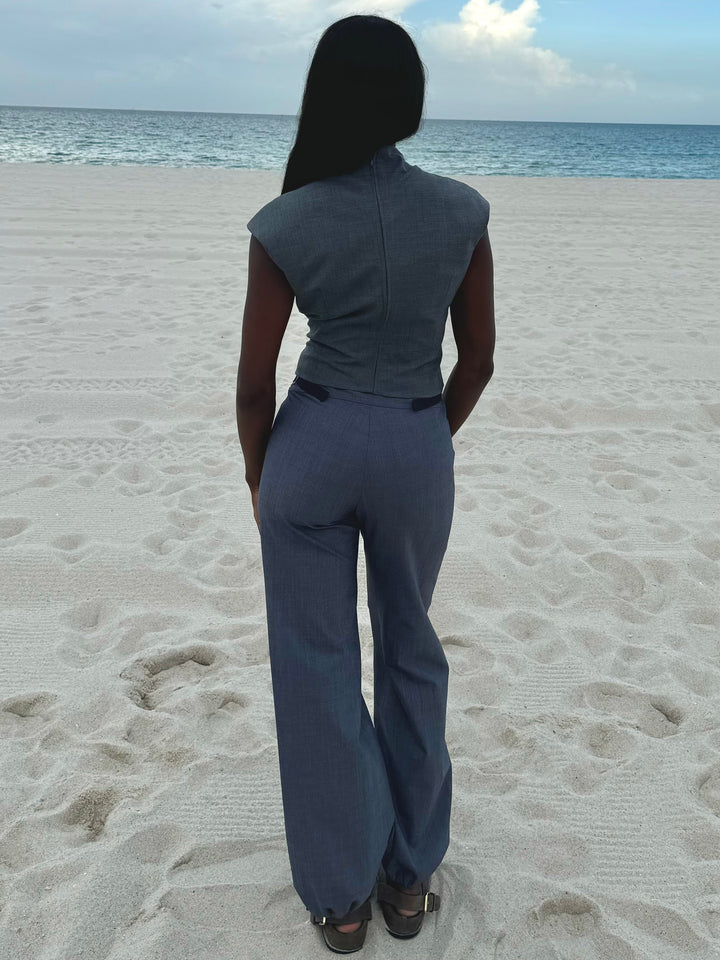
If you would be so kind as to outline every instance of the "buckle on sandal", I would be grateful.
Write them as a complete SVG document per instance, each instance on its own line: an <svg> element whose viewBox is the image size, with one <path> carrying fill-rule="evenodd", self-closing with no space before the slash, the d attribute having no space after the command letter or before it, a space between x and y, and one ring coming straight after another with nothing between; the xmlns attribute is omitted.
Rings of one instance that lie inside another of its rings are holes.
<svg viewBox="0 0 720 960"><path fill-rule="evenodd" d="M440 897L436 894L428 891L425 896L424 903L424 912L430 912L438 910L440 905Z"/></svg>

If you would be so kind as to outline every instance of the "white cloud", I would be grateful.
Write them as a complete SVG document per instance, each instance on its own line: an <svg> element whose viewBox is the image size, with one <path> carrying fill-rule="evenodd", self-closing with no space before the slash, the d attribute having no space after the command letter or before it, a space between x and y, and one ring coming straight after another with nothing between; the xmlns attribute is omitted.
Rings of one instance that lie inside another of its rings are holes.
<svg viewBox="0 0 720 960"><path fill-rule="evenodd" d="M462 30L474 38L487 38L500 45L509 44L520 44L530 41L534 32L532 21L537 18L539 11L538 0L525 0L513 11L506 11L503 7L502 0L470 0L458 14Z"/></svg>
<svg viewBox="0 0 720 960"><path fill-rule="evenodd" d="M502 0L469 0L459 12L457 22L431 24L422 31L422 44L425 49L441 58L476 68L478 76L517 86L541 86L546 88L589 87L598 89L634 91L635 87L631 74L614 64L608 64L598 74L590 75L575 68L570 61L551 50L534 45L535 22L541 18L538 0L524 0L513 10L506 10Z"/></svg>

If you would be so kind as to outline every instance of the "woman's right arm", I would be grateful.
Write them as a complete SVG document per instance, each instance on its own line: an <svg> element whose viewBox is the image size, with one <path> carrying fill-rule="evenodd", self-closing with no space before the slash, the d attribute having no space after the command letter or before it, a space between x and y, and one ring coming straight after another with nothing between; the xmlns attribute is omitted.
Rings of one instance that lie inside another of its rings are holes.
<svg viewBox="0 0 720 960"><path fill-rule="evenodd" d="M495 327L493 258L487 229L475 248L465 276L450 306L451 321L458 352L458 361L447 379L443 393L446 405L446 411L452 435L456 432L469 416L494 372Z"/></svg>

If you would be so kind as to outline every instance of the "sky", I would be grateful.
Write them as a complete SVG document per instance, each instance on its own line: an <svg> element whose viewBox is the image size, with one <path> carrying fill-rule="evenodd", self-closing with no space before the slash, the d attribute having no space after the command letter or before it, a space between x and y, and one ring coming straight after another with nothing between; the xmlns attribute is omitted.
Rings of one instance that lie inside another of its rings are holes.
<svg viewBox="0 0 720 960"><path fill-rule="evenodd" d="M720 17L717 0L470 0L377 0L373 3L319 0L0 0L0 104L253 113L298 115L306 73L316 43L328 24L352 13L376 13L402 24L414 41L428 73L425 113L426 118L654 123L718 123L720 119L719 45Z"/></svg>

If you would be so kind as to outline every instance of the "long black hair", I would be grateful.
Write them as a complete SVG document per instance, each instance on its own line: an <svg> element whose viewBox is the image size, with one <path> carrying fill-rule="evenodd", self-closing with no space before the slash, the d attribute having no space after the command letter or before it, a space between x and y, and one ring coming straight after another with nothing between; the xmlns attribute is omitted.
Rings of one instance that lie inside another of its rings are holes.
<svg viewBox="0 0 720 960"><path fill-rule="evenodd" d="M400 24L378 15L351 15L335 21L325 29L318 42L308 70L295 141L288 158L281 192L285 193L313 181L355 170L369 162L378 147L394 144L415 134L421 124L425 95L426 69L410 36Z"/></svg>

